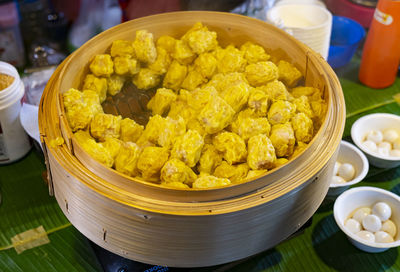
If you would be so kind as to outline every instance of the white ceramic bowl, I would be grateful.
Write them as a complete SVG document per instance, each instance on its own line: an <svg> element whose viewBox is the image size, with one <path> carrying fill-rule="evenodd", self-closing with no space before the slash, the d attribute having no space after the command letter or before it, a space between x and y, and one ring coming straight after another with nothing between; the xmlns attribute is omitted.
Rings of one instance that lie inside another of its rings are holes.
<svg viewBox="0 0 400 272"><path fill-rule="evenodd" d="M339 152L338 156L337 161L341 163L348 163L352 164L355 169L355 176L352 180L342 184L331 184L328 191L327 196L336 196L340 194L351 186L359 182L364 179L368 172L369 168L369 164L367 158L357 147L350 143L342 140L340 144Z"/></svg>
<svg viewBox="0 0 400 272"><path fill-rule="evenodd" d="M348 190L341 194L336 200L333 208L335 221L339 227L347 236L350 242L358 248L364 251L372 253L382 252L390 248L397 247L400 245L399 235L400 219L400 197L397 195L386 190L374 187L356 187ZM390 243L381 243L369 242L360 238L345 228L344 224L346 220L353 211L361 207L372 207L375 203L380 201L386 202L391 207L392 211L391 220L397 225L397 232L394 238L395 241Z"/></svg>
<svg viewBox="0 0 400 272"><path fill-rule="evenodd" d="M372 130L379 130L383 131L387 129L393 129L397 130L400 135L400 116L398 116L393 114L379 113L364 116L360 118L352 125L351 132L351 136L353 141L366 155L370 163L374 166L380 168L391 168L396 167L400 165L400 157L385 156L372 152L364 147L362 143L367 133Z"/></svg>

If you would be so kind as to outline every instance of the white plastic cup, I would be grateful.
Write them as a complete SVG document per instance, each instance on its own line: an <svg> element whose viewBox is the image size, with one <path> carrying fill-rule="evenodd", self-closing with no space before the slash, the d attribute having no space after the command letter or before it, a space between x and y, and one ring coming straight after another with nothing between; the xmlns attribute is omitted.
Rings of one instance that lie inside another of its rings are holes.
<svg viewBox="0 0 400 272"><path fill-rule="evenodd" d="M267 11L267 21L283 29L294 37L308 46L315 51L321 54L324 59L328 58L329 47L332 25L332 14L324 7L320 5L302 4L287 4L275 6Z"/></svg>
<svg viewBox="0 0 400 272"><path fill-rule="evenodd" d="M16 69L11 65L5 62L0 62L0 73L12 76L14 79L11 85L0 91L0 164L5 164L13 162L21 158L28 153L31 147L31 143L28 136L20 123L19 115L21 107L21 100L24 95L24 86Z"/></svg>

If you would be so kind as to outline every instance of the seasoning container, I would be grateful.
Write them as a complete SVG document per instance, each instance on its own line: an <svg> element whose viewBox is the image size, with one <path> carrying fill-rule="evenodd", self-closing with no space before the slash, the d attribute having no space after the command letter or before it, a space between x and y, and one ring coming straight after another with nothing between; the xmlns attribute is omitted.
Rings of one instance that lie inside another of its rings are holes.
<svg viewBox="0 0 400 272"><path fill-rule="evenodd" d="M22 67L25 63L24 53L24 49L20 31L19 26L19 19L17 7L15 2L11 2L6 4L0 4L0 60L10 63L15 66Z"/></svg>
<svg viewBox="0 0 400 272"><path fill-rule="evenodd" d="M16 69L11 65L5 62L0 61L0 82L2 83L0 89L0 164L10 163L19 159L25 155L31 149L31 144L28 136L20 123L19 115L21 107L21 100L24 95L24 86Z"/></svg>
<svg viewBox="0 0 400 272"><path fill-rule="evenodd" d="M359 79L363 84L372 88L384 88L393 84L396 78L400 61L400 1L386 0L380 0L375 11L374 15L363 50L359 74Z"/></svg>

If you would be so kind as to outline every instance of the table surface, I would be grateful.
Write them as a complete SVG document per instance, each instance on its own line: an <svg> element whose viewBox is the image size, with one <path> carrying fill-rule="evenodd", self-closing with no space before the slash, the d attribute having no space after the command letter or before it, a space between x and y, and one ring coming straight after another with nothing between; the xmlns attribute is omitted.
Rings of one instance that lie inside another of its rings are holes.
<svg viewBox="0 0 400 272"><path fill-rule="evenodd" d="M42 175L45 168L43 157L37 149L33 148L29 154L16 163L0 166L0 187L2 198L0 206L0 271L104 271L88 240L75 229L63 214L54 197L50 197ZM325 201L312 217L312 224L301 233L283 242L271 249L250 258L233 263L209 268L191 269L195 271L356 271L400 271L399 249L395 248L376 254L366 253L355 248L337 226L334 220L332 211L333 201ZM340 79L345 97L347 118L343 139L350 141L350 129L353 122L363 115L374 112L384 112L400 114L400 107L392 97L400 91L400 78L391 87L380 90L370 89L360 84L357 79L359 56L355 56L348 66L336 71ZM367 177L355 186L373 186L386 189L400 195L400 167L392 169L380 169L371 167ZM17 254L10 241L14 235L42 225L49 236L50 243ZM110 263L106 271L128 271Z"/></svg>

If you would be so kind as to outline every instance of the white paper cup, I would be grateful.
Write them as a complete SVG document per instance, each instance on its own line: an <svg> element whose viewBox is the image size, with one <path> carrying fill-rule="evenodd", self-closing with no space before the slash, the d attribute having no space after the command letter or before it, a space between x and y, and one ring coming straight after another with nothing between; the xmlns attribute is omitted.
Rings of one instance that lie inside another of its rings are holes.
<svg viewBox="0 0 400 272"><path fill-rule="evenodd" d="M315 51L321 54L324 59L327 59L328 55L332 23L332 14L327 9L320 5L300 4L287 4L275 6L267 11L267 21L283 29L300 41L308 46Z"/></svg>

